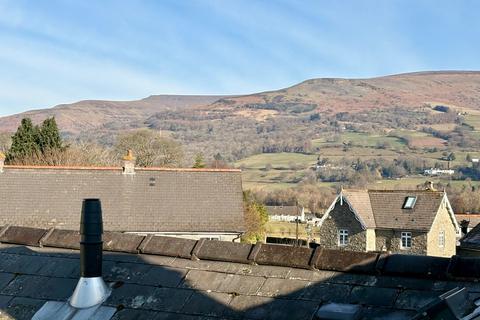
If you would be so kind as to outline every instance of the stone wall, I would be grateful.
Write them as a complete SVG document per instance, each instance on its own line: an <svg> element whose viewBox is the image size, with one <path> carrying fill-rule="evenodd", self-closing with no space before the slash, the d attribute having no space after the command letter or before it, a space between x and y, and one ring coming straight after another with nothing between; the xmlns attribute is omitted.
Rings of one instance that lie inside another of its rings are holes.
<svg viewBox="0 0 480 320"><path fill-rule="evenodd" d="M394 253L416 254L427 255L427 233L425 232L404 230L412 233L412 247L409 249L402 249L401 246L401 230L380 230L376 229L376 249L380 251L390 251Z"/></svg>
<svg viewBox="0 0 480 320"><path fill-rule="evenodd" d="M429 233L427 239L428 246L427 247L427 254L432 256L449 257L456 254L456 236L455 227L452 221L445 204L445 201L443 201ZM440 231L444 231L445 237L445 243L443 247L439 247L439 235Z"/></svg>
<svg viewBox="0 0 480 320"><path fill-rule="evenodd" d="M350 209L348 204L344 201L342 207L338 201L334 208L325 220L320 228L320 246L327 248L357 251L366 251L366 232L362 227L359 221L355 217L354 213ZM338 242L338 229L347 229L349 234L349 241L348 245L339 247Z"/></svg>

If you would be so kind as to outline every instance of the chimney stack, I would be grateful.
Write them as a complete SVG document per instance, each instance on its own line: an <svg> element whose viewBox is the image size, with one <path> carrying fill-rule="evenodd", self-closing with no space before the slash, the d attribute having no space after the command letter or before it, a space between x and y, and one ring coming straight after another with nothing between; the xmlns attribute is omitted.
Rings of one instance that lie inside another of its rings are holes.
<svg viewBox="0 0 480 320"><path fill-rule="evenodd" d="M128 150L126 155L123 158L124 163L123 166L123 174L135 174L135 159L136 159L133 155L132 150Z"/></svg>
<svg viewBox="0 0 480 320"><path fill-rule="evenodd" d="M111 292L110 288L106 285L102 277L102 250L103 240L102 242L103 226L101 204L100 199L84 199L82 206L80 233L81 237L80 246L80 279L69 301L71 306L80 309L93 307L102 303L107 299Z"/></svg>
<svg viewBox="0 0 480 320"><path fill-rule="evenodd" d="M0 173L4 172L3 171L5 159L6 158L4 154L0 151Z"/></svg>
<svg viewBox="0 0 480 320"><path fill-rule="evenodd" d="M427 181L426 184L426 190L433 191L437 191L434 187L434 185L432 181Z"/></svg>

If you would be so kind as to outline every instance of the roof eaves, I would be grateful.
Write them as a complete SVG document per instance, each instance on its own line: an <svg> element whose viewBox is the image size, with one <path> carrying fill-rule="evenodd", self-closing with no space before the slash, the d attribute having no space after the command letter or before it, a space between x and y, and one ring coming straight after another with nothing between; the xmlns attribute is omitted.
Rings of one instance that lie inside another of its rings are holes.
<svg viewBox="0 0 480 320"><path fill-rule="evenodd" d="M4 168L7 169L42 169L65 170L122 170L121 167L107 167L89 166L53 166L31 165L5 165ZM241 169L229 169L207 168L176 168L154 167L136 167L135 170L138 171L159 171L182 172L241 172Z"/></svg>
<svg viewBox="0 0 480 320"><path fill-rule="evenodd" d="M115 252L125 252L166 256L182 257L194 259L220 261L231 263L242 263L289 267L293 268L327 270L331 271L401 276L450 280L462 279L472 281L480 276L480 258L460 257L447 258L366 252L331 250L319 247L315 249L280 245L235 243L202 239L198 240L192 240L180 238L143 236L120 233L105 234L108 243L104 243L104 250ZM7 239L0 235L0 242L28 246L32 248L38 247L71 248L73 243L78 245L80 237L78 232L64 230L59 234L42 229L15 227L12 232L7 235ZM25 243L26 239L25 233L36 233L35 242ZM52 250L40 248L35 250Z"/></svg>

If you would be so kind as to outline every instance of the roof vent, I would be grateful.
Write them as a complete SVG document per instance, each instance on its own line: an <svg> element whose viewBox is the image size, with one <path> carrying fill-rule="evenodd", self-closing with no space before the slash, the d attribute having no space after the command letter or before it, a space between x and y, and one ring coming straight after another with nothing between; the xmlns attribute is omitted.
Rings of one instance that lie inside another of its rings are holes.
<svg viewBox="0 0 480 320"><path fill-rule="evenodd" d="M109 286L107 286L102 277L102 243L103 225L100 199L84 199L82 206L80 233L81 237L80 246L80 278L74 291L68 302L47 301L32 319L37 320L45 320L49 319L66 320L77 319L77 316L83 319L100 319L105 320L111 318L117 309L100 305L109 297L111 290Z"/></svg>
<svg viewBox="0 0 480 320"><path fill-rule="evenodd" d="M76 308L88 308L104 302L109 295L111 291L102 279L102 250L103 240L102 242L103 226L101 204L99 199L84 199L82 208L80 232L81 236L80 247L80 279L70 300L70 304Z"/></svg>

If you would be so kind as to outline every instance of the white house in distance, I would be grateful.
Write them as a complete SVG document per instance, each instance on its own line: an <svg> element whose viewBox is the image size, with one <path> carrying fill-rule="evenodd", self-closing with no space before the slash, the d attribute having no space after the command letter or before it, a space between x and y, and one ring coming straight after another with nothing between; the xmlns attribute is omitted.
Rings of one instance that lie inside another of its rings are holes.
<svg viewBox="0 0 480 320"><path fill-rule="evenodd" d="M297 206L266 206L267 212L269 216L270 221L295 222L297 218L299 222L304 222L306 221L304 208Z"/></svg>
<svg viewBox="0 0 480 320"><path fill-rule="evenodd" d="M432 176L447 175L452 175L454 174L454 170L450 169L445 169L432 168L424 170L424 175Z"/></svg>

